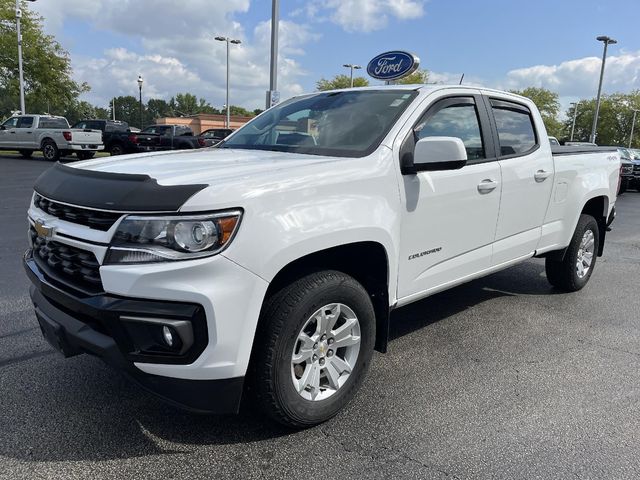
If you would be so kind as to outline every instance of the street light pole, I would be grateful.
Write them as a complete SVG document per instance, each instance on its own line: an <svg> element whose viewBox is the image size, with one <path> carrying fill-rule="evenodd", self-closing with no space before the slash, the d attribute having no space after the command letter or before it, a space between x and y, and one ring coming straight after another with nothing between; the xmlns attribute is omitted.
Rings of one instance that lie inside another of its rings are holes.
<svg viewBox="0 0 640 480"><path fill-rule="evenodd" d="M596 103L596 107L593 120L592 129L590 137L590 141L595 144L596 137L596 133L601 97L601 93L604 73L607 53L608 45L617 43L617 41L607 36L599 36L595 39L604 43L603 56L602 60L600 76L597 96Z"/></svg>
<svg viewBox="0 0 640 480"><path fill-rule="evenodd" d="M348 68L350 68L350 88L353 88L353 74L354 69L359 69L363 68L359 65L353 64L344 64L343 67Z"/></svg>
<svg viewBox="0 0 640 480"><path fill-rule="evenodd" d="M230 105L229 101L230 75L230 66L229 57L230 44L240 44L242 41L235 39L230 39L229 37L217 36L214 40L226 42L226 115L225 128L229 129L230 123Z"/></svg>
<svg viewBox="0 0 640 480"><path fill-rule="evenodd" d="M20 105L22 115L26 114L25 101L23 65L22 50L21 20L22 14L20 0L16 0L16 24L18 47L19 78L20 96ZM34 2L37 0L29 0L28 1Z"/></svg>
<svg viewBox="0 0 640 480"><path fill-rule="evenodd" d="M574 103L569 104L574 106L574 112L571 131L570 137L570 141L573 141L574 137L575 126L576 122L577 112L579 102L574 102Z"/></svg>
<svg viewBox="0 0 640 480"><path fill-rule="evenodd" d="M142 95L142 91L143 79L141 75L139 75L137 82L139 86L139 99L140 121L140 129L142 130L144 129L143 122L143 110Z"/></svg>
<svg viewBox="0 0 640 480"><path fill-rule="evenodd" d="M271 36L270 67L270 86L266 96L266 109L269 109L273 103L278 103L280 95L276 94L274 99L274 92L277 92L277 72L278 50L279 17L279 0L272 0Z"/></svg>
<svg viewBox="0 0 640 480"><path fill-rule="evenodd" d="M637 112L640 111L640 110L635 110L634 108L633 112L633 116L631 130L629 142L629 148L632 148L632 145L634 130L635 125L636 117Z"/></svg>

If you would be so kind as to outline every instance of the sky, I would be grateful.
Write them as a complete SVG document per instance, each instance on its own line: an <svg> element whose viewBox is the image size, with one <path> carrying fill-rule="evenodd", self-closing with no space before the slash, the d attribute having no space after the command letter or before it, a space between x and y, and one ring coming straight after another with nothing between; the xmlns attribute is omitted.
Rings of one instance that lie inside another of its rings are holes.
<svg viewBox="0 0 640 480"><path fill-rule="evenodd" d="M594 37L607 34L619 42L609 47L603 92L629 92L640 87L640 0L384 0L281 0L278 84L282 99L304 92L313 91L317 80L348 72L343 63L365 64L378 53L399 48L415 53L421 60L420 67L429 70L432 82L457 83L464 72L464 83L502 89L521 89L530 86L544 87L559 93L563 108L576 99L595 97L603 47ZM251 109L264 108L265 92L268 88L271 0L38 0L28 6L43 15L46 29L70 52L76 81L87 82L93 89L82 98L100 106L107 106L113 96L138 94L137 75L144 77L143 98L169 98L177 93L191 92L219 108L225 103L226 46L212 38L219 35L240 39L243 44L231 46L231 103Z"/></svg>

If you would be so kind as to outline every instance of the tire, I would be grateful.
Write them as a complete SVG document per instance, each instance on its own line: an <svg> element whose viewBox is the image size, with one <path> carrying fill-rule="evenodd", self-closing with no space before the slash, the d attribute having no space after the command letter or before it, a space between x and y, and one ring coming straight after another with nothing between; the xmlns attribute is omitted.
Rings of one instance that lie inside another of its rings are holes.
<svg viewBox="0 0 640 480"><path fill-rule="evenodd" d="M360 283L346 274L336 271L320 271L306 276L288 285L265 301L254 343L249 383L262 410L275 421L291 427L304 428L321 423L333 417L351 400L359 388L370 365L375 341L375 314L369 295ZM340 312L332 330L328 330L329 337L325 339L318 332L320 321L315 320L316 313L326 321L330 321ZM294 387L294 381L301 385L307 384L302 378L312 378L314 369L318 372L317 388ZM355 344L331 350L331 344L350 342L359 338L359 347L357 353ZM300 338L306 325L309 342L302 344ZM293 353L308 359L294 365ZM347 374L344 363L350 361L351 373ZM329 371L333 372L333 387L330 382Z"/></svg>
<svg viewBox="0 0 640 480"><path fill-rule="evenodd" d="M45 140L42 145L42 152L45 160L52 161L59 161L61 155L59 150L56 144L51 140Z"/></svg>
<svg viewBox="0 0 640 480"><path fill-rule="evenodd" d="M109 152L111 156L115 156L125 154L124 149L122 145L118 144L115 144L110 147Z"/></svg>
<svg viewBox="0 0 640 480"><path fill-rule="evenodd" d="M27 159L31 158L33 154L33 150L19 150L20 155L24 158Z"/></svg>
<svg viewBox="0 0 640 480"><path fill-rule="evenodd" d="M95 156L95 152L92 151L88 152L84 152L80 151L75 153L79 160L87 160L92 158Z"/></svg>
<svg viewBox="0 0 640 480"><path fill-rule="evenodd" d="M546 258L545 267L547 277L549 282L554 286L562 290L569 292L574 292L583 288L589 280L595 267L599 243L599 230L597 222L591 215L581 215L571 241L565 253L563 260L554 260L550 258ZM586 272L579 273L578 259L580 255L583 260L582 264L584 269L587 256L582 256L583 244L583 240L588 243L584 247L591 250L591 260Z"/></svg>

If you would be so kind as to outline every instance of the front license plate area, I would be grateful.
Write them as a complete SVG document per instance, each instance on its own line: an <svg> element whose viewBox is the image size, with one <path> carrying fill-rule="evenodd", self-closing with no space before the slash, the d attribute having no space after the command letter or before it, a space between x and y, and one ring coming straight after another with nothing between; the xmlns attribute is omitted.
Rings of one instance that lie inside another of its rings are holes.
<svg viewBox="0 0 640 480"><path fill-rule="evenodd" d="M43 336L48 343L66 357L71 357L82 353L79 349L75 348L69 344L64 331L62 327L56 323L46 318L40 314L36 313L36 317L38 321Z"/></svg>

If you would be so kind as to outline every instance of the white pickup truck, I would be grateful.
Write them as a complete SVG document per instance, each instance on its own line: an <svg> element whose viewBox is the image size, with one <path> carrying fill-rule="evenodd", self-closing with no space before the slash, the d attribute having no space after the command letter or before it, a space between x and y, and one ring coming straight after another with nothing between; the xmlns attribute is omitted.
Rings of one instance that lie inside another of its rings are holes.
<svg viewBox="0 0 640 480"><path fill-rule="evenodd" d="M301 95L270 109L228 137L219 147L197 151L140 154L54 166L37 180L29 216L31 246L24 258L38 321L46 338L67 356L90 352L127 373L141 385L174 404L201 412L236 412L244 396L279 422L299 427L317 424L336 414L357 393L376 349L386 351L390 311L448 288L506 268L533 257L545 257L549 283L564 291L577 291L586 285L603 250L606 231L614 216L620 159L615 150L586 147L551 147L540 115L532 101L514 94L479 88L433 85L372 87Z"/></svg>
<svg viewBox="0 0 640 480"><path fill-rule="evenodd" d="M11 117L0 125L0 150L17 150L25 158L30 158L35 150L41 150L45 159L51 161L58 161L60 158L75 152L77 157L82 160L92 158L96 152L104 149L102 138L102 132L98 130L82 129L71 129L67 120L63 117L47 115L19 115Z"/></svg>

